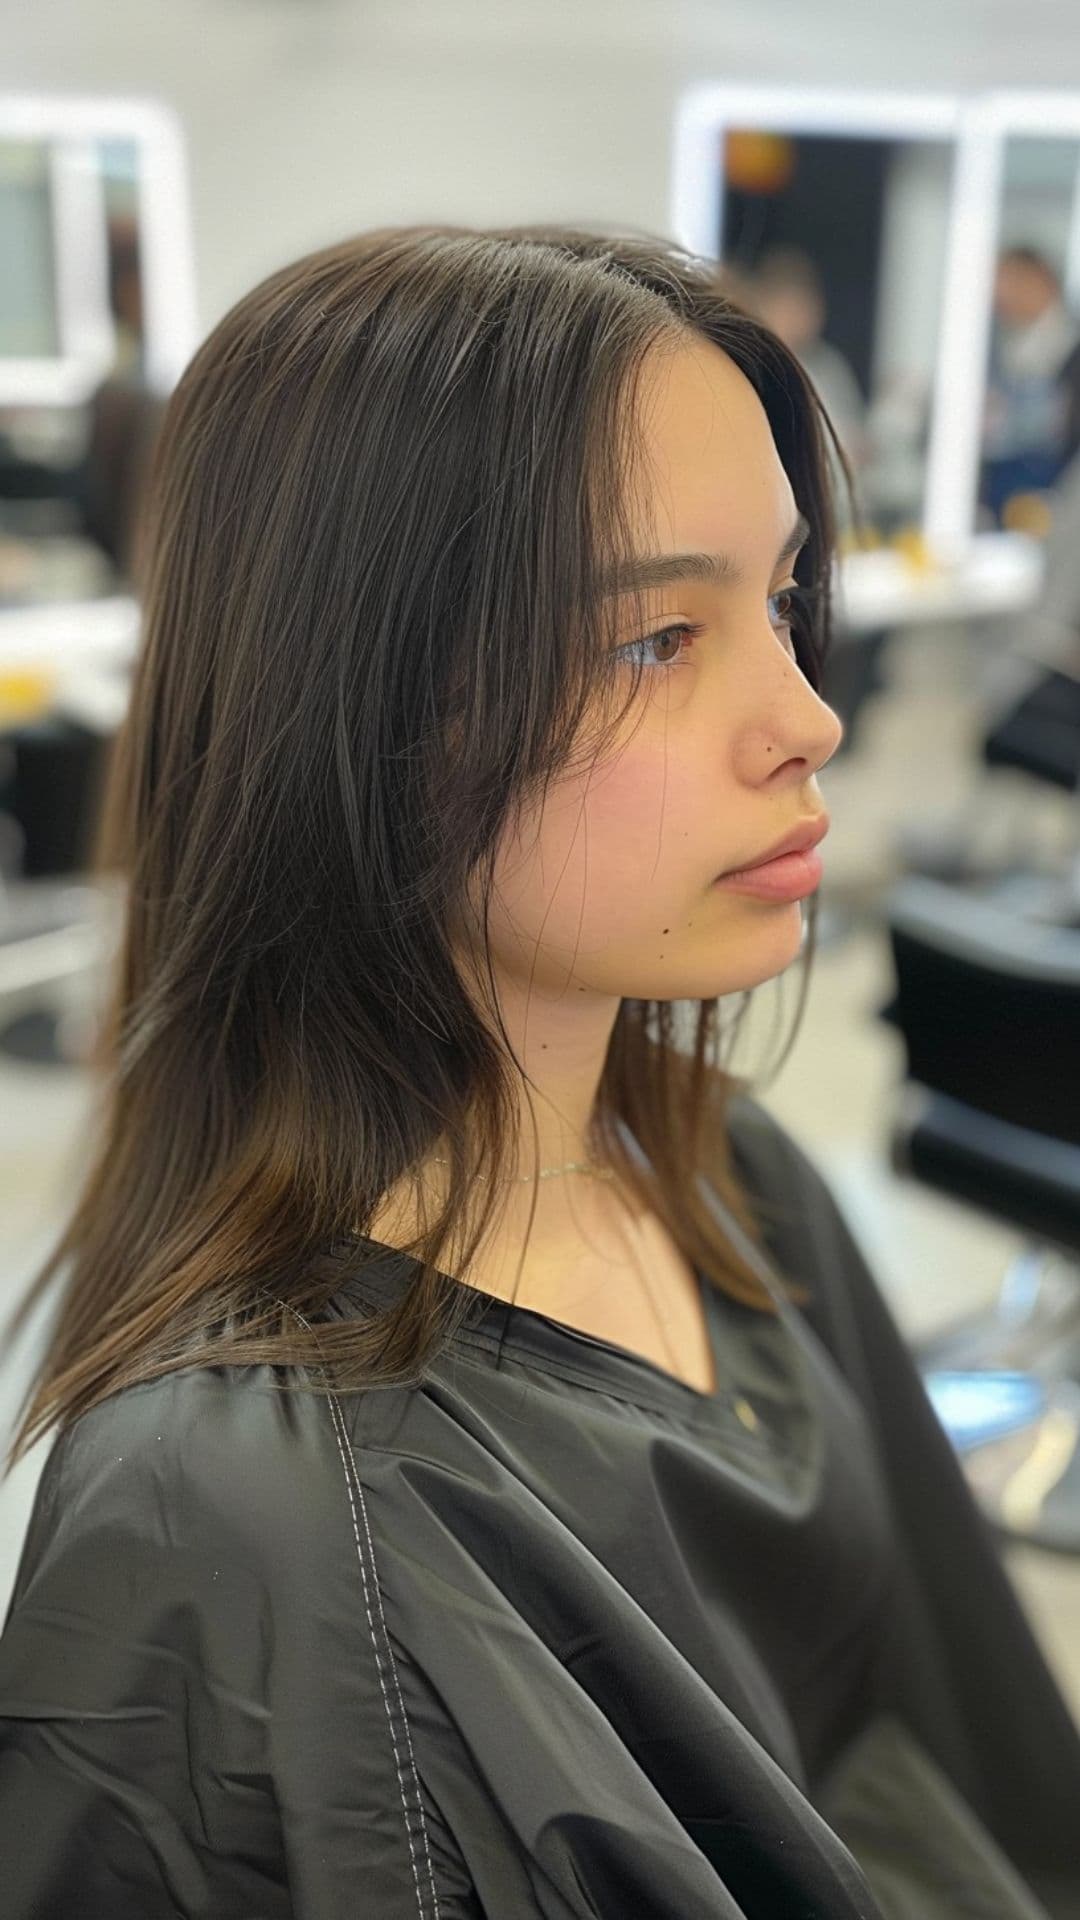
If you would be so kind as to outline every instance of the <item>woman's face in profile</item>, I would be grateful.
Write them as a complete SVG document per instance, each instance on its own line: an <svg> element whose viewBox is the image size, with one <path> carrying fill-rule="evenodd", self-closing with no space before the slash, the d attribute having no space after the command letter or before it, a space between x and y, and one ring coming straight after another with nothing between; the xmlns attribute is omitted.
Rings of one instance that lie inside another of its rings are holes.
<svg viewBox="0 0 1080 1920"><path fill-rule="evenodd" d="M753 986L785 969L798 954L802 935L802 903L763 900L714 886L717 875L758 861L781 836L824 806L814 777L841 743L842 722L814 691L796 663L783 588L794 585L794 554L777 560L798 520L798 504L776 450L765 412L750 382L722 350L699 337L688 345L653 351L644 368L639 396L646 460L633 516L636 555L725 554L736 571L729 578L672 580L637 598L616 597L617 639L645 663L638 697L606 759L551 785L541 810L520 818L501 843L489 921L493 957L505 978L548 1000L577 994L665 999L711 997Z"/></svg>

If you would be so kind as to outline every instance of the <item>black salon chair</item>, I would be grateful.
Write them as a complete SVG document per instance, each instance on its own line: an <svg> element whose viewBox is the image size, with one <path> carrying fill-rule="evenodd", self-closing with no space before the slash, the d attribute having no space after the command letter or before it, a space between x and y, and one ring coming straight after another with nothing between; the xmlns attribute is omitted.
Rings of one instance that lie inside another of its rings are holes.
<svg viewBox="0 0 1080 1920"><path fill-rule="evenodd" d="M1027 917L1080 929L1080 657L1075 674L1032 662L1023 687L998 715L983 739L982 757L986 766L1013 768L1074 795L1075 834L1073 852L1067 869L1059 876L1016 875L994 891L994 899Z"/></svg>
<svg viewBox="0 0 1080 1920"><path fill-rule="evenodd" d="M89 878L92 848L114 726L97 711L89 722L64 709L32 722L0 729L0 1056L46 1068L81 1065L91 1027L92 983L103 978L116 935L116 898L105 885ZM53 474L51 488L67 492L79 508L83 530L114 563L117 587L137 588L141 518L166 398L118 376L105 381L90 401L90 429L85 463L61 485ZM0 490L18 496L29 476L9 472ZM69 608L73 631L77 634L82 605Z"/></svg>
<svg viewBox="0 0 1080 1920"><path fill-rule="evenodd" d="M1064 860L1033 861L1031 853L988 864L979 859L976 849L979 825L993 805L993 784L986 782L977 788L949 830L902 829L898 844L900 862L905 871L969 889L1028 919L1080 929L1080 635L1075 672L1014 654L999 664L997 692L989 698L979 758L986 767L1011 770L1074 795L1072 845Z"/></svg>
<svg viewBox="0 0 1080 1920"><path fill-rule="evenodd" d="M930 1396L955 1445L977 1498L992 1523L1009 1535L1067 1552L1080 1552L1080 930L1021 919L998 904L920 876L900 880L884 902L897 991L879 1014L902 1034L908 1063L886 1143L893 1170L1014 1228L1023 1244L1006 1272L994 1309L919 1345L915 1353Z"/></svg>
<svg viewBox="0 0 1080 1920"><path fill-rule="evenodd" d="M82 1060L85 1022L72 1007L72 991L101 964L108 947L107 907L98 888L86 880L110 738L79 722L53 714L36 722L5 730L0 739L0 818L5 856L0 862L0 1056L42 1067L68 1067Z"/></svg>

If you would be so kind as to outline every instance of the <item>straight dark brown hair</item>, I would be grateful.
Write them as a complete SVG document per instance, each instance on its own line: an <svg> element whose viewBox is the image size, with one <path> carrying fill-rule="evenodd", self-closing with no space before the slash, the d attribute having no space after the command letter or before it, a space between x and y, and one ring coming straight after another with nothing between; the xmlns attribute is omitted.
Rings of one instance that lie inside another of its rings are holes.
<svg viewBox="0 0 1080 1920"><path fill-rule="evenodd" d="M184 1366L232 1364L298 1368L313 1391L418 1382L480 1295L455 1281L487 1232L518 1163L520 1067L499 1016L486 925L472 948L491 997L484 1017L452 956L475 883L486 906L503 823L572 765L603 753L634 703L642 667L614 666L608 573L631 550L628 510L640 458L634 399L645 354L699 336L722 348L755 386L810 535L794 571L805 596L795 636L800 667L819 692L828 642L834 525L821 404L796 359L771 333L722 294L716 268L662 239L541 226L481 231L446 226L372 231L302 258L257 285L208 335L170 398L157 445L135 569L144 623L129 712L112 756L93 866L122 882L124 927L94 1056L93 1158L69 1222L8 1327L14 1332L54 1277L63 1276L56 1315L6 1466L51 1425L66 1426L110 1394ZM731 1157L726 1112L745 1080L723 1066L751 996L725 1021L720 1002L621 1001L592 1118L591 1145L716 1286L763 1312L774 1308L695 1188L701 1172L759 1246L762 1230ZM379 1251L365 1235L385 1196L405 1181L416 1193L415 1281L389 1313L320 1318L345 1279ZM418 1168L436 1150L450 1160L446 1200L429 1216ZM801 1024L817 923L810 903L799 1006L781 1065ZM692 1044L675 1025L680 1004L691 1014Z"/></svg>

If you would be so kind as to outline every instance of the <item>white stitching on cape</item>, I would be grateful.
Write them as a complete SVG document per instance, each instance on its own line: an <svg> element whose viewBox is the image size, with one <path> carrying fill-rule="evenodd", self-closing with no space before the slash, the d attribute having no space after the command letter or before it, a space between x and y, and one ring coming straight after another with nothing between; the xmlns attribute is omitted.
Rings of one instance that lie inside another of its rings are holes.
<svg viewBox="0 0 1080 1920"><path fill-rule="evenodd" d="M439 1905L412 1742L379 1592L373 1546L363 1492L339 1402L335 1394L329 1392L336 1441L344 1472L364 1593L365 1606L380 1684L388 1717L399 1788L406 1824L406 1831L417 1894L420 1920L424 1920L425 1912L432 1911L438 1920ZM412 1828L412 1811L408 1804L392 1709L387 1693L371 1607L367 1576L353 1494L354 1485L360 1503L371 1562L372 1583L386 1648L386 1655L397 1696L415 1791L433 1909L427 1909L418 1871ZM288 1309L310 1333L311 1327L291 1304Z"/></svg>

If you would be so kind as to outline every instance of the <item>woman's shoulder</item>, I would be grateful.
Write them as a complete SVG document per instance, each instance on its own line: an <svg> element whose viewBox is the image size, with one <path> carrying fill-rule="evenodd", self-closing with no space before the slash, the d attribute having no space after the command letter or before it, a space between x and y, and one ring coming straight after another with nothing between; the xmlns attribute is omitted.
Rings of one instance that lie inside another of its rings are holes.
<svg viewBox="0 0 1080 1920"><path fill-rule="evenodd" d="M320 1427L327 1418L326 1397L289 1386L287 1371L264 1366L219 1366L202 1364L173 1370L119 1389L84 1413L59 1435L55 1450L81 1472L113 1478L112 1467L128 1466L133 1473L165 1474L224 1494L233 1486L241 1487L256 1464L279 1471L294 1451L297 1432ZM322 1419L313 1419L315 1401L322 1403ZM303 1410L310 1399L312 1412Z"/></svg>
<svg viewBox="0 0 1080 1920"><path fill-rule="evenodd" d="M112 1556L135 1576L159 1566L166 1550L174 1567L187 1559L203 1568L215 1559L244 1567L250 1580L280 1579L277 1550L287 1526L293 1555L318 1554L340 1529L346 1497L346 1445L325 1394L279 1387L280 1371L265 1367L195 1367L177 1370L121 1389L87 1410L56 1436L41 1474L16 1581L13 1606L45 1566Z"/></svg>
<svg viewBox="0 0 1080 1920"><path fill-rule="evenodd" d="M186 1368L116 1392L63 1429L46 1461L0 1646L0 1835L18 1849L14 1889L5 1877L4 1914L109 1916L228 1915L342 1914L355 1910L358 1874L380 1913L408 1886L413 1830L401 1821L395 1702L387 1697L388 1643L369 1539L353 1513L352 1448L323 1392L279 1389L269 1368Z"/></svg>

